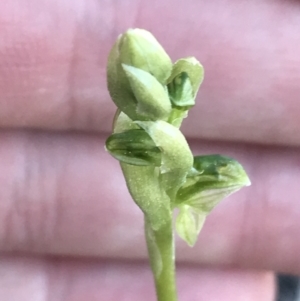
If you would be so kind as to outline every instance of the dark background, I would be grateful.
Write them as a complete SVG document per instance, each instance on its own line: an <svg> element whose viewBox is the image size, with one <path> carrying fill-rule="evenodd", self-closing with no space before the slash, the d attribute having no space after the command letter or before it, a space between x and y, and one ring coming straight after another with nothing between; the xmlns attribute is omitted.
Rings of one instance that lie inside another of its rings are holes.
<svg viewBox="0 0 300 301"><path fill-rule="evenodd" d="M277 301L300 301L300 280L298 277L286 275L279 275L277 279L278 287L278 292Z"/></svg>

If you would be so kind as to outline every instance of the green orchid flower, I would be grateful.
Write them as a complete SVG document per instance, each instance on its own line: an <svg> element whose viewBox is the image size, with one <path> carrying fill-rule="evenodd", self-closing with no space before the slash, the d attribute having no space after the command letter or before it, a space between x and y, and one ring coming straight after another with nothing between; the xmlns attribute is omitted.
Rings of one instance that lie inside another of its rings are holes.
<svg viewBox="0 0 300 301"><path fill-rule="evenodd" d="M175 260L173 226L173 213L176 208L180 211L176 218L176 232L190 246L194 245L208 215L221 200L245 186L250 185L250 181L243 167L234 159L219 155L193 156L188 144L180 129L181 123L195 103L198 90L203 80L204 72L202 65L193 57L182 58L173 64L165 51L150 32L140 29L131 29L119 36L110 53L107 66L107 79L109 94L118 108L113 123L113 132L106 142L106 149L115 158L119 160L129 192L144 214L145 219L145 233L151 267L153 272L158 301L177 301L175 278Z"/></svg>

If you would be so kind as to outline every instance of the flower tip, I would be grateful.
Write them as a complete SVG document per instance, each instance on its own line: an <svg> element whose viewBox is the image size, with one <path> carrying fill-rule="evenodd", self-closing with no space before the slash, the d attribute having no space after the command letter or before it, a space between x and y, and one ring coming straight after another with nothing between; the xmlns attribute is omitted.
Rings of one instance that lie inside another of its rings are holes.
<svg viewBox="0 0 300 301"><path fill-rule="evenodd" d="M245 183L244 185L247 186L251 186L252 183L251 182L248 176L246 176Z"/></svg>

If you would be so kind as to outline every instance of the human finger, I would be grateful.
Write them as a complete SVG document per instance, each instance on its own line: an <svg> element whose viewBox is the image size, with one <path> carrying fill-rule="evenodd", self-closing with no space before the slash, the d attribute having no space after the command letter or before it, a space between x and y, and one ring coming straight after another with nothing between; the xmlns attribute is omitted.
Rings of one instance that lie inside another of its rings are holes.
<svg viewBox="0 0 300 301"><path fill-rule="evenodd" d="M66 259L32 258L0 256L0 299L5 300L44 301L82 301L86 300L95 301L104 300L108 301L143 300L148 301L155 299L154 285L149 267L143 263L132 263ZM237 301L253 301L273 301L275 292L274 277L271 272L230 270L211 270L192 267L178 266L178 287L180 300L184 300Z"/></svg>
<svg viewBox="0 0 300 301"><path fill-rule="evenodd" d="M41 255L87 256L133 259L146 257L146 249L144 239L142 213L129 196L117 161L111 159L103 149L104 141L102 136L70 133L10 132L0 132L0 180L2 187L0 194L0 251L4 252L37 253ZM190 250L181 240L178 244L178 260L213 265L222 265L269 269L287 272L300 273L299 212L298 182L300 177L299 170L299 151L294 149L212 143L201 141L192 141L191 146L196 154L215 153L223 153L234 157L242 162L250 176L252 186L243 190L220 204L208 218L197 245Z"/></svg>
<svg viewBox="0 0 300 301"><path fill-rule="evenodd" d="M116 37L130 27L141 27L152 31L174 60L182 56L194 55L204 64L206 72L205 80L199 94L198 103L184 126L185 132L191 137L199 137L208 139L250 141L261 143L300 145L299 126L300 64L299 59L300 37L299 4L294 1L227 1L219 0L211 2L188 1L183 3L177 0L144 2L140 6L138 1L127 1L117 7L108 2L90 0L66 1L14 0L3 5L0 14L1 31L0 46L0 127L13 127L64 130L73 129L99 131L110 131L112 115L115 109L107 93L105 70L107 55Z"/></svg>

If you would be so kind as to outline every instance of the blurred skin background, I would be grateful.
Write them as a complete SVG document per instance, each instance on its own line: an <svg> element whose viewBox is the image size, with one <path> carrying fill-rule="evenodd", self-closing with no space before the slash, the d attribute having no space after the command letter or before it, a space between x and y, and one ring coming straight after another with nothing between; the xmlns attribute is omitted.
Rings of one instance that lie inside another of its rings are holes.
<svg viewBox="0 0 300 301"><path fill-rule="evenodd" d="M173 59L193 55L205 66L205 79L198 95L197 104L184 124L183 131L187 136L193 152L197 154L220 153L234 157L242 163L250 176L252 185L222 202L209 217L195 247L191 249L178 239L177 247L179 300L240 301L274 301L276 292L275 273L300 275L300 151L300 2L295 0L216 0L212 1L186 0L145 1L125 0L0 0L0 7L0 238L0 300L42 301L155 300L152 278L148 265L144 239L142 214L128 194L118 163L104 151L104 142L110 130L115 107L107 93L105 69L108 53L117 36L129 28L139 27L151 31Z"/></svg>

